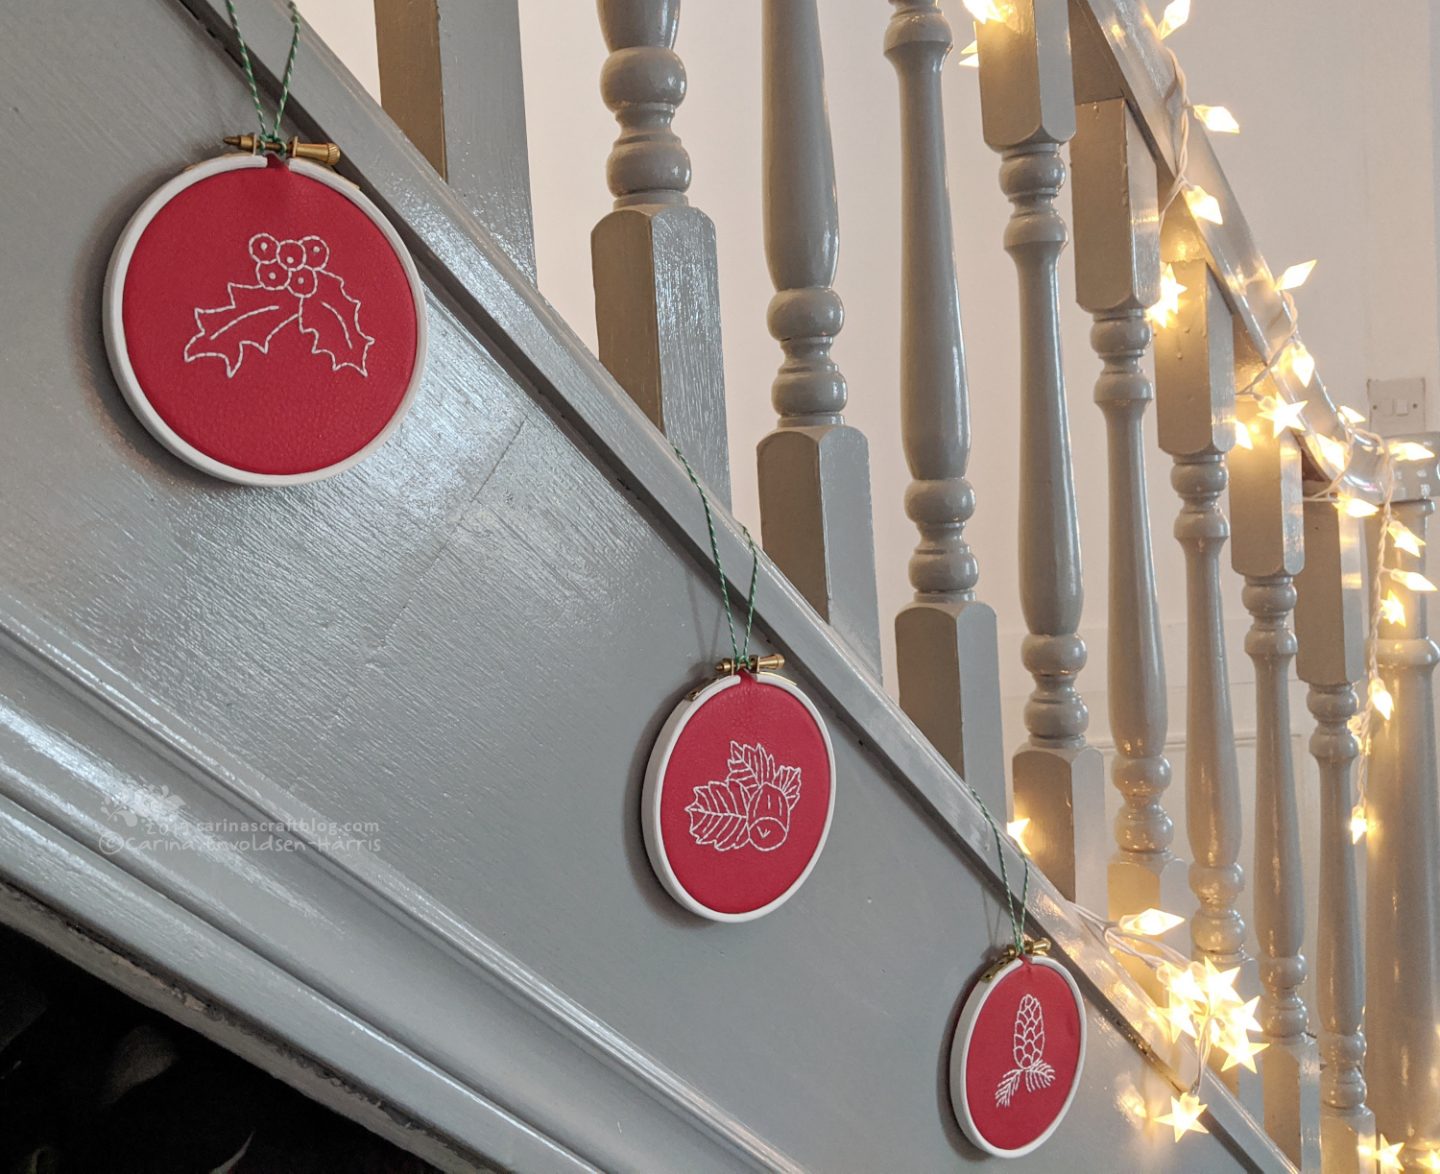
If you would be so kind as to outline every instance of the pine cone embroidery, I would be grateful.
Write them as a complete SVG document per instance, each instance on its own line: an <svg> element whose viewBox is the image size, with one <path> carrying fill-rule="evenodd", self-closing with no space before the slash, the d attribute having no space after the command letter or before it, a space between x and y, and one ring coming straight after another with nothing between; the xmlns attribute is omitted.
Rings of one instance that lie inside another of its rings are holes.
<svg viewBox="0 0 1440 1174"><path fill-rule="evenodd" d="M781 847L788 837L791 815L800 798L801 774L799 767L779 765L763 744L746 745L731 740L725 780L696 785L691 803L685 808L690 817L690 831L697 844L710 845L721 852L751 846L766 853Z"/></svg>
<svg viewBox="0 0 1440 1174"><path fill-rule="evenodd" d="M1033 994L1027 993L1022 997L1017 1012L1013 1035L1012 1055L1016 1067L1003 1076L996 1090L996 1104L1001 1107L1009 1107L1023 1079L1026 1090L1032 1092L1049 1087L1055 1080L1055 1070L1043 1057L1045 1042L1043 1011L1040 1002Z"/></svg>

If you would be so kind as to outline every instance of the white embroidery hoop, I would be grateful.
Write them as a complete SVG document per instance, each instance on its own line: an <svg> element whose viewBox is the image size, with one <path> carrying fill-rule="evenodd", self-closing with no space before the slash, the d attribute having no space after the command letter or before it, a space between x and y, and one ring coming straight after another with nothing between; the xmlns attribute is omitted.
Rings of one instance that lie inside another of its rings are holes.
<svg viewBox="0 0 1440 1174"><path fill-rule="evenodd" d="M1017 1158L1030 1153L1047 1141L1067 1115L1079 1087L1084 1066L1087 1036L1087 1026L1084 1000L1074 978L1066 968L1049 957L1037 953L1011 960L987 981L979 981L968 997L956 1028L950 1059L950 1096L956 1117L968 1139L987 1153L1002 1158ZM1069 1092L1058 1114L1042 1133L1024 1146L1014 1149L1002 1149L984 1137L970 1112L966 1081L970 1041L982 1009L1003 979L1026 963L1051 969L1063 977L1076 1004L1079 1024L1079 1053Z"/></svg>
<svg viewBox="0 0 1440 1174"><path fill-rule="evenodd" d="M303 159L288 159L285 164L299 174L331 188L355 205L381 232L399 259L408 281L416 311L416 359L406 391L390 420L364 447L340 461L319 469L293 474L262 474L225 464L195 448L176 433L150 403L130 363L123 322L123 291L128 269L139 240L159 211L181 192L195 184L223 172L268 166L269 160L263 155L228 153L191 166L162 185L137 210L121 234L109 264L104 282L102 312L105 340L111 366L127 403L151 434L175 456L213 476L234 483L269 486L306 483L334 476L366 458L398 428L421 384L427 359L428 328L424 289L414 262L392 225L356 186L324 167Z"/></svg>
<svg viewBox="0 0 1440 1174"><path fill-rule="evenodd" d="M705 703L722 692L741 683L739 675L727 674L681 700L662 728L648 762L642 795L642 816L645 844L653 869L668 893L682 906L701 917L720 922L742 922L756 919L773 911L786 902L805 882L818 860L827 840L834 814L836 777L833 745L822 717L808 697L788 679L769 671L752 674L756 682L780 688L799 700L814 721L822 736L829 765L829 802L823 829L809 861L795 881L781 894L763 907L743 913L729 913L713 909L697 900L680 882L669 861L660 827L660 813L665 774L673 751L688 722Z"/></svg>

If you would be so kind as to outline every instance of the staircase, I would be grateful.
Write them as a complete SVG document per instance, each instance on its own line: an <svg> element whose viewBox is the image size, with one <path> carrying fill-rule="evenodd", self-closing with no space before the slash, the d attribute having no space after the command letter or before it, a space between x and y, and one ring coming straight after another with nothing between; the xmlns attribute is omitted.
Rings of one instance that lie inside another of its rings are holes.
<svg viewBox="0 0 1440 1174"><path fill-rule="evenodd" d="M591 354L534 287L513 4L379 3L382 74L407 59L387 115L309 34L286 133L343 144L342 171L387 213L416 257L429 296L431 366L404 428L350 473L303 487L249 490L210 479L166 456L127 410L111 380L98 323L103 260L136 204L248 108L223 0L136 0L51 10L0 0L5 169L0 175L0 252L8 261L7 426L0 435L4 590L0 598L0 921L443 1169L921 1171L980 1163L948 1105L949 1046L964 995L1006 940L1000 856L983 808L1029 820L1030 932L1050 938L1086 997L1090 1046L1077 1098L1054 1138L1011 1169L1374 1171L1381 1133L1419 1170L1440 1134L1433 661L1419 588L1389 575L1409 623L1385 619L1371 640L1370 553L1387 517L1422 535L1437 462L1399 463L1352 428L1297 359L1292 319L1140 0L1006 0L976 29L985 138L1014 211L1005 237L1020 288L1019 555L1032 693L1021 747L1001 745L995 617L964 531L976 498L966 478L970 432L939 94L952 31L935 0L896 0L875 33L900 80L904 218L901 406L916 534L912 602L896 618L900 704L880 687L867 440L844 419L846 384L836 365L835 197L816 0L764 0L766 232L777 353L776 424L757 452L764 537L756 597L756 652L776 653L821 710L834 742L838 802L817 869L784 908L743 926L703 923L670 901L649 868L638 815L645 762L665 715L710 669L725 638L704 510L672 443L688 453L716 506L715 540L732 592L744 597L751 560L729 496L713 225L686 198L690 161L669 123L684 91L673 2L600 0L610 57L601 88L621 127L608 174L617 205L593 234L600 355ZM1071 230L1110 442L1109 718L1122 816L1106 827L1103 760L1086 738L1077 521L1059 342L1058 256ZM1172 945L1241 971L1269 1042L1253 1082L1207 1074L1205 1129L1178 1139L1158 1121L1198 1063L1156 1020L1153 978L1115 955L1096 923L1158 905L1190 919ZM1187 570L1186 865L1167 814L1164 691L1142 433L1153 400ZM1241 799L1219 595L1224 552L1244 581L1257 693L1256 869L1239 861ZM1291 729L1309 728L1323 786L1319 893L1302 883ZM1359 714L1374 677L1396 701L1368 741L1364 917L1351 826ZM244 13L261 87L276 93L289 34L280 4ZM1315 1007L1305 1007L1304 908L1319 901ZM1302 398L1308 430L1271 428L1274 415ZM1288 713L1292 661L1314 720ZM1077 211L1068 226L1055 199L1068 180ZM1255 889L1253 927L1238 911L1244 883ZM1006 841L1005 872L1021 874L1020 845Z"/></svg>

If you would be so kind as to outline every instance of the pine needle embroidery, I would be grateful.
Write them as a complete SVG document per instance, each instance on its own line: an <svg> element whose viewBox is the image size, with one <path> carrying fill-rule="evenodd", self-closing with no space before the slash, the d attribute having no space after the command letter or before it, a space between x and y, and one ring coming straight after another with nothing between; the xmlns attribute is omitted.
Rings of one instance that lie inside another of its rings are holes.
<svg viewBox="0 0 1440 1174"><path fill-rule="evenodd" d="M1026 993L1020 1001L1014 1026L1012 1055L1016 1067L1003 1076L996 1090L995 1098L998 1106L1008 1108L1022 1081L1029 1092L1050 1087L1056 1076L1053 1066L1044 1060L1045 1034L1043 1012L1040 1002L1033 994Z"/></svg>

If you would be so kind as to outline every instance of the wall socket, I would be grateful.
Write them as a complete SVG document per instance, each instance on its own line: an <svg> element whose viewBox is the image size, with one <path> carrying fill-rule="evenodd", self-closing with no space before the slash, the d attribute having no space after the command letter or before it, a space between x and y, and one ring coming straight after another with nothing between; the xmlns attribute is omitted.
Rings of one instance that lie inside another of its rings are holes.
<svg viewBox="0 0 1440 1174"><path fill-rule="evenodd" d="M1424 377L1403 378L1367 381L1367 398L1369 410L1369 429L1382 436L1388 437L1429 431L1428 418L1427 386Z"/></svg>

